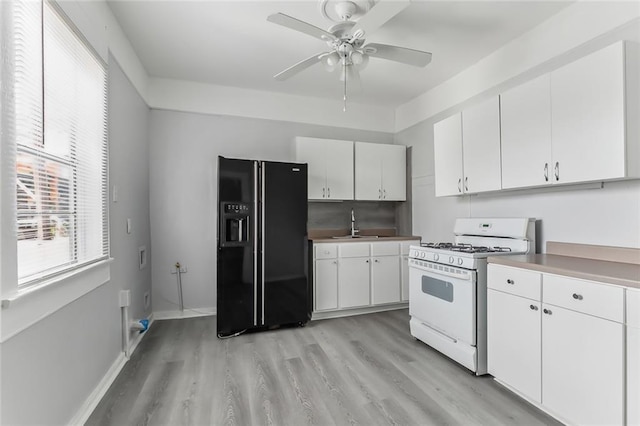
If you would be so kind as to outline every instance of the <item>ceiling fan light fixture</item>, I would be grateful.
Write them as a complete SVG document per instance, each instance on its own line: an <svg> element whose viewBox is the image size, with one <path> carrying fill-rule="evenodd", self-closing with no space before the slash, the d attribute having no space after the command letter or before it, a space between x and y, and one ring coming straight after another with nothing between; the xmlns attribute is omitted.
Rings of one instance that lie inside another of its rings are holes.
<svg viewBox="0 0 640 426"><path fill-rule="evenodd" d="M354 51L351 55L351 62L358 67L359 71L365 69L369 61L369 56L359 51Z"/></svg>

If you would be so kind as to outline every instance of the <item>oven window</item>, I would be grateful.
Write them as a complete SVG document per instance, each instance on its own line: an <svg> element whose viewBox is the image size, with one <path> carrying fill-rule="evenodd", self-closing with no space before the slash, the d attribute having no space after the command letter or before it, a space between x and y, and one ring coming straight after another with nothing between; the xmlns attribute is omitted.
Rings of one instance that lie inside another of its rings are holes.
<svg viewBox="0 0 640 426"><path fill-rule="evenodd" d="M453 302L453 283L445 281L428 276L422 275L422 292L426 294L443 300L449 302Z"/></svg>

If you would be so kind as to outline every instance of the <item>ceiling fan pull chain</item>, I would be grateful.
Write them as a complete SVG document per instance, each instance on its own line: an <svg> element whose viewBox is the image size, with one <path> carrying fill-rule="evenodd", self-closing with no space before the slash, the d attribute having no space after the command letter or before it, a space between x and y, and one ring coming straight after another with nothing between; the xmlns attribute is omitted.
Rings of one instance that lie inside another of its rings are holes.
<svg viewBox="0 0 640 426"><path fill-rule="evenodd" d="M346 112L347 98L347 67L346 62L345 60L343 67L344 77L344 81L343 100L343 112Z"/></svg>

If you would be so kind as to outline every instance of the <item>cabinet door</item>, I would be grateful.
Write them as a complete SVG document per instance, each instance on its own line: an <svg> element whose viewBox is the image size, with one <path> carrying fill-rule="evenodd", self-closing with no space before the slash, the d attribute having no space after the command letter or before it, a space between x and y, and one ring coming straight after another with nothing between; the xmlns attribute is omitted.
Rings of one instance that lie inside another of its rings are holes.
<svg viewBox="0 0 640 426"><path fill-rule="evenodd" d="M512 387L524 395L539 403L541 399L541 319L540 302L490 289L489 288L487 302L488 364L488 373Z"/></svg>
<svg viewBox="0 0 640 426"><path fill-rule="evenodd" d="M343 258L339 259L338 270L338 293L339 307L344 308L364 306L370 305L370 261L368 257L366 258Z"/></svg>
<svg viewBox="0 0 640 426"><path fill-rule="evenodd" d="M464 175L463 187L465 192L474 193L501 189L500 140L499 98L495 97L464 110L462 114L463 165Z"/></svg>
<svg viewBox="0 0 640 426"><path fill-rule="evenodd" d="M355 200L378 200L382 199L382 161L384 145L371 143L355 142Z"/></svg>
<svg viewBox="0 0 640 426"><path fill-rule="evenodd" d="M552 131L552 143L554 167L558 165L558 182L562 183L599 180L624 177L625 173L624 66L624 44L619 42L567 65L551 73Z"/></svg>
<svg viewBox="0 0 640 426"><path fill-rule="evenodd" d="M382 181L383 199L393 201L406 201L406 147L401 145L382 145Z"/></svg>
<svg viewBox="0 0 640 426"><path fill-rule="evenodd" d="M553 173L553 165L551 161L551 114L550 75L546 74L540 77L506 92L500 95L501 131L501 146L502 188L518 188L551 184L551 180Z"/></svg>
<svg viewBox="0 0 640 426"><path fill-rule="evenodd" d="M325 140L324 144L326 164L326 173L327 199L342 200L354 200L354 163L353 142L349 141L335 140Z"/></svg>
<svg viewBox="0 0 640 426"><path fill-rule="evenodd" d="M322 260L316 260L314 268L314 286L315 294L314 298L316 311L331 310L338 308L338 271L336 259L324 259Z"/></svg>
<svg viewBox="0 0 640 426"><path fill-rule="evenodd" d="M542 304L542 404L571 424L624 424L624 328L622 324L546 304Z"/></svg>
<svg viewBox="0 0 640 426"><path fill-rule="evenodd" d="M457 113L447 118L434 124L434 156L435 178L435 196L441 196L457 195L462 194L463 167L462 156L462 128L461 113Z"/></svg>
<svg viewBox="0 0 640 426"><path fill-rule="evenodd" d="M326 162L325 155L326 147L323 146L323 139L297 137L296 140L296 162L301 163L306 163L308 166L308 199L317 199L321 200L326 198Z"/></svg>
<svg viewBox="0 0 640 426"><path fill-rule="evenodd" d="M401 256L401 301L409 301L409 273L408 256Z"/></svg>
<svg viewBox="0 0 640 426"><path fill-rule="evenodd" d="M640 291L626 288L626 313L627 335L627 424L630 425L640 426L640 323Z"/></svg>
<svg viewBox="0 0 640 426"><path fill-rule="evenodd" d="M400 256L382 256L372 258L371 277L371 299L373 305L398 302L400 301Z"/></svg>

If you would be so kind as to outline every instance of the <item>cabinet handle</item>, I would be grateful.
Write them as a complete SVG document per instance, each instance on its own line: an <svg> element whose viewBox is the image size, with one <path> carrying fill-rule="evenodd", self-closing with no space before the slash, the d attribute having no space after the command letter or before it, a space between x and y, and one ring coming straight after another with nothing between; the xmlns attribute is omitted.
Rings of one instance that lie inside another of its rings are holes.
<svg viewBox="0 0 640 426"><path fill-rule="evenodd" d="M572 295L573 299L578 300L583 300L583 296L579 294L575 293Z"/></svg>
<svg viewBox="0 0 640 426"><path fill-rule="evenodd" d="M510 279L507 279L507 284L513 285L515 284L514 280Z"/></svg>
<svg viewBox="0 0 640 426"><path fill-rule="evenodd" d="M458 191L461 192L462 192L461 185L462 180L460 177L458 180Z"/></svg>
<svg viewBox="0 0 640 426"><path fill-rule="evenodd" d="M530 304L530 309L534 311L537 311L538 309L538 307L532 304L531 306Z"/></svg>
<svg viewBox="0 0 640 426"><path fill-rule="evenodd" d="M466 191L470 190L468 188L468 177L465 177L465 181L464 185L465 191Z"/></svg>
<svg viewBox="0 0 640 426"><path fill-rule="evenodd" d="M555 176L556 181L559 181L559 162L557 162L556 161L554 170Z"/></svg>
<svg viewBox="0 0 640 426"><path fill-rule="evenodd" d="M383 198L382 197L382 192L380 188L379 190L379 199Z"/></svg>
<svg viewBox="0 0 640 426"><path fill-rule="evenodd" d="M386 189L383 189L383 198L386 199Z"/></svg>
<svg viewBox="0 0 640 426"><path fill-rule="evenodd" d="M544 168L544 177L546 182L548 182L549 178L548 177L548 163L545 163Z"/></svg>
<svg viewBox="0 0 640 426"><path fill-rule="evenodd" d="M549 309L545 309L547 308L543 309L543 312L546 314L551 315L552 313L553 312Z"/></svg>
<svg viewBox="0 0 640 426"><path fill-rule="evenodd" d="M322 191L322 197L325 198L325 188L323 188Z"/></svg>
<svg viewBox="0 0 640 426"><path fill-rule="evenodd" d="M328 187L327 190L327 198L330 198L330 187Z"/></svg>

